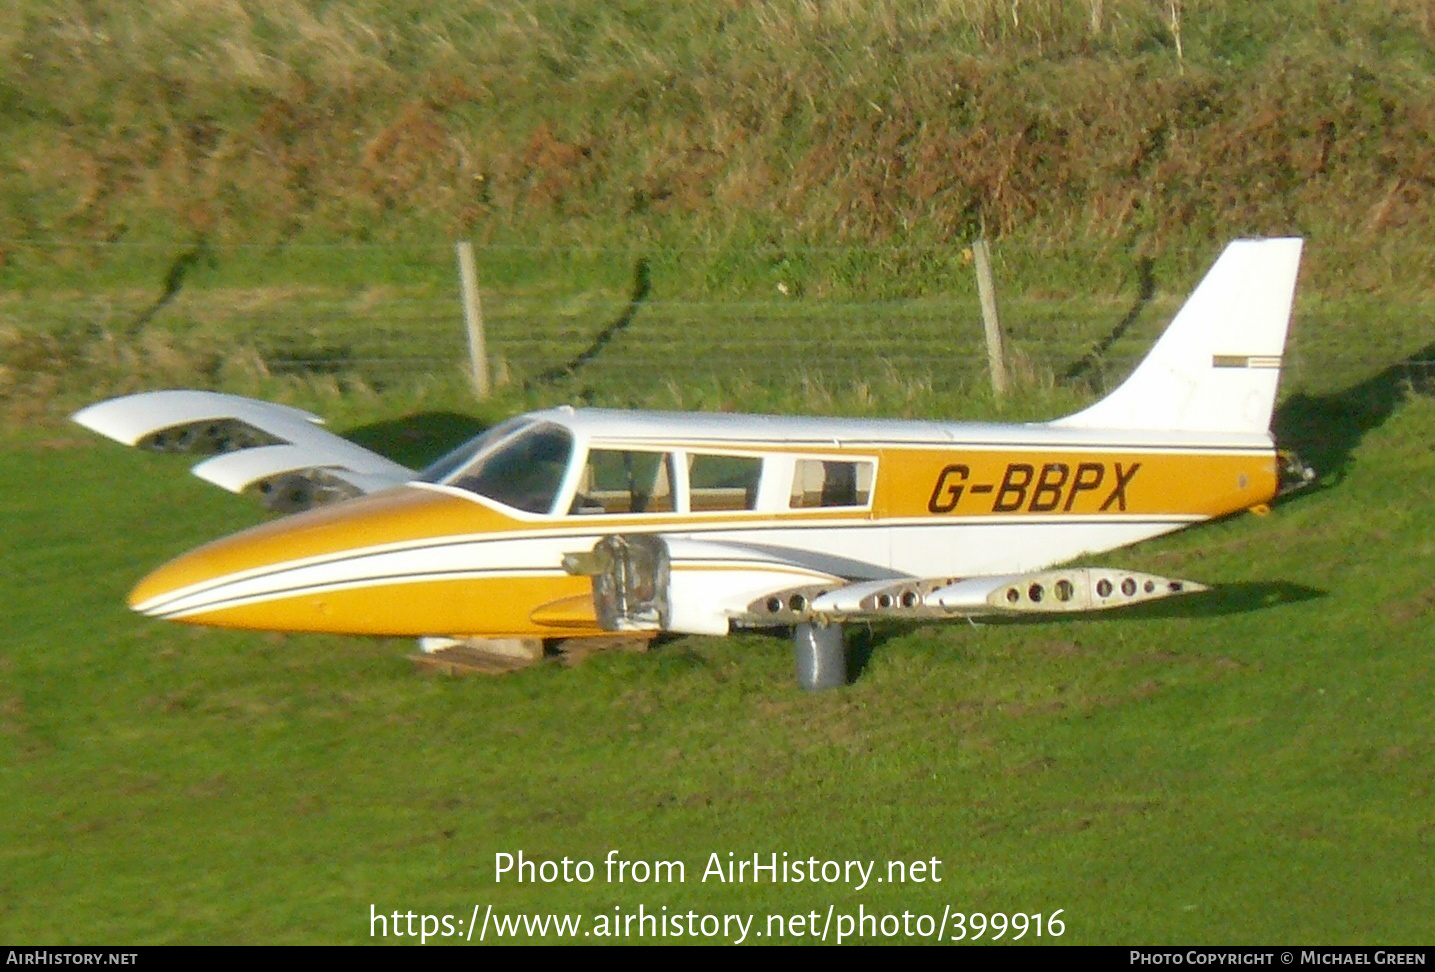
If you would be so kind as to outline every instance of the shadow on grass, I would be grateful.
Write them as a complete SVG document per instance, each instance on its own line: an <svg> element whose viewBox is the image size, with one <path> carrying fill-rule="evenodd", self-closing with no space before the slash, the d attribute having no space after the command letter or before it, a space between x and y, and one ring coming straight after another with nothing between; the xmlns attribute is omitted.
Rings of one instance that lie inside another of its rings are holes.
<svg viewBox="0 0 1435 972"><path fill-rule="evenodd" d="M1204 619L1238 615L1326 597L1327 591L1286 581L1223 583L1206 592L1110 610L1075 614L1016 617L983 617L969 621L960 618L939 622L949 624L973 623L980 626L1019 625L1035 629L1055 623L1083 623L1121 621L1132 622L1179 619ZM874 653L889 641L937 622L931 620L887 621L850 625L847 637L849 682L857 680L867 668Z"/></svg>
<svg viewBox="0 0 1435 972"><path fill-rule="evenodd" d="M628 304L620 315L600 330L594 337L589 346L570 360L546 370L527 383L525 387L530 389L571 378L585 365L598 356L611 341L630 326L651 292L651 275L647 258L640 258L634 268L633 286Z"/></svg>
<svg viewBox="0 0 1435 972"><path fill-rule="evenodd" d="M1108 620L1150 621L1155 620L1212 618L1239 615L1312 600L1327 596L1327 591L1288 581L1254 581L1219 584L1204 592L1105 611L1074 615L1065 620L1085 622Z"/></svg>
<svg viewBox="0 0 1435 972"><path fill-rule="evenodd" d="M875 649L896 635L913 629L917 625L911 625L895 630L886 626L862 625L847 636L848 660L847 680L849 684L860 678L868 666Z"/></svg>
<svg viewBox="0 0 1435 972"><path fill-rule="evenodd" d="M174 260L167 272L160 296L150 305L138 314L123 331L125 337L134 338L162 310L178 296L188 275L198 266L216 266L216 256L207 236L199 233L193 247L180 255Z"/></svg>
<svg viewBox="0 0 1435 972"><path fill-rule="evenodd" d="M1339 485L1349 470L1355 450L1366 434L1382 425L1409 394L1435 392L1435 342L1355 385L1336 393L1314 396L1301 393L1290 396L1276 410L1273 427L1277 442L1284 448L1295 450L1318 474L1317 489Z"/></svg>
<svg viewBox="0 0 1435 972"><path fill-rule="evenodd" d="M1142 312L1155 294L1154 261L1146 256L1137 261L1138 285L1138 296L1126 314L1105 337L1077 361L1068 367L1061 375L1061 382L1085 387L1094 392L1100 392L1106 387L1105 355L1139 318Z"/></svg>
<svg viewBox="0 0 1435 972"><path fill-rule="evenodd" d="M427 412L399 419L371 424L346 431L342 436L403 464L420 469L485 430L487 426L472 417L451 412Z"/></svg>

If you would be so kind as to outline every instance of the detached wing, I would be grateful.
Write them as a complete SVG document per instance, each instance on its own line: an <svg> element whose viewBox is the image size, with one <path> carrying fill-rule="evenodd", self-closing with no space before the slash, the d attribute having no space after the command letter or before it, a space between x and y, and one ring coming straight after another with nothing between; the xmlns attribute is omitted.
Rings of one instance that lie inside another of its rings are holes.
<svg viewBox="0 0 1435 972"><path fill-rule="evenodd" d="M193 473L232 492L257 494L273 511L290 512L331 501L382 490L411 480L414 471L321 428L322 419L301 409L213 392L175 390L143 393L105 401L84 409L72 416L74 422L124 444L155 451L182 452L216 456L196 465Z"/></svg>
<svg viewBox="0 0 1435 972"><path fill-rule="evenodd" d="M1105 610L1209 589L1203 584L1133 571L1109 568L1079 567L1016 574L953 578L884 580L849 583L834 588L818 585L775 591L754 601L733 619L752 626L785 625L806 621L835 622L886 617L938 618L1069 614Z"/></svg>
<svg viewBox="0 0 1435 972"><path fill-rule="evenodd" d="M932 619L1000 615L1043 615L1098 611L1207 589L1203 585L1134 571L1087 567L965 578L873 577L881 568L849 562L840 565L820 555L771 549L760 545L645 534L622 534L605 537L590 551L570 553L564 560L565 570L593 578L592 610L602 628L614 630L725 634L731 626L780 627L805 622L835 623L886 618Z"/></svg>

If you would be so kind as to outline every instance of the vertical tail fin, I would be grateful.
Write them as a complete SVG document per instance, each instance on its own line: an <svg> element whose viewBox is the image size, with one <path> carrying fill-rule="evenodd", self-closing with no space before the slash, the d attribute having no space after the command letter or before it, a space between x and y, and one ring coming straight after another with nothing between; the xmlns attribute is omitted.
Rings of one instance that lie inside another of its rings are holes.
<svg viewBox="0 0 1435 972"><path fill-rule="evenodd" d="M1091 407L1052 424L1076 427L1260 433L1269 431L1303 240L1297 238L1235 241L1230 243L1135 371L1114 391Z"/></svg>

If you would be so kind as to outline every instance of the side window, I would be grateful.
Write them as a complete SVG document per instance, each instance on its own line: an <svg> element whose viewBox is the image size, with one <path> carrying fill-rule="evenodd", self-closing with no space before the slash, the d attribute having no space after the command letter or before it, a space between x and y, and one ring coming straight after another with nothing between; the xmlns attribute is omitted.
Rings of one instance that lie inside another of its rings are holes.
<svg viewBox="0 0 1435 972"><path fill-rule="evenodd" d="M795 464L790 504L793 509L836 507L865 507L869 503L874 475L874 463L867 461L843 461L798 459Z"/></svg>
<svg viewBox="0 0 1435 972"><path fill-rule="evenodd" d="M688 455L688 471L690 508L694 512L751 510L755 508L763 462L762 458L693 454Z"/></svg>
<svg viewBox="0 0 1435 972"><path fill-rule="evenodd" d="M618 514L672 512L674 508L670 456L660 453L594 449L589 453L570 512L574 514Z"/></svg>

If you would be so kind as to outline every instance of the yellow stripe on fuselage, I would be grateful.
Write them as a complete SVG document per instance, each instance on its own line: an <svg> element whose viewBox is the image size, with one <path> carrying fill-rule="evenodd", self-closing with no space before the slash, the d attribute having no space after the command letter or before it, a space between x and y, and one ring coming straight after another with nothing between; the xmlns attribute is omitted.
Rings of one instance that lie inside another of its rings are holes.
<svg viewBox="0 0 1435 972"><path fill-rule="evenodd" d="M162 596L198 585L300 562L353 554L357 550L396 544L424 544L452 536L499 532L513 528L512 519L475 502L433 491L403 487L272 521L214 541L184 555L148 575L130 594L130 606L138 608Z"/></svg>
<svg viewBox="0 0 1435 972"><path fill-rule="evenodd" d="M175 618L187 622L244 629L410 636L437 633L450 636L515 637L580 637L612 634L601 629L591 611L586 626L578 613L570 612L559 624L536 623L531 616L541 604L587 596L591 605L591 585L588 578L563 575L539 576L491 576L441 580L427 579L414 582L373 581L357 587L316 591L205 610Z"/></svg>
<svg viewBox="0 0 1435 972"><path fill-rule="evenodd" d="M1120 452L1031 450L949 451L883 450L874 509L878 517L956 517L1033 514L1075 516L1102 514L1220 516L1266 502L1276 493L1277 472L1274 454L1249 453L1138 451Z"/></svg>

